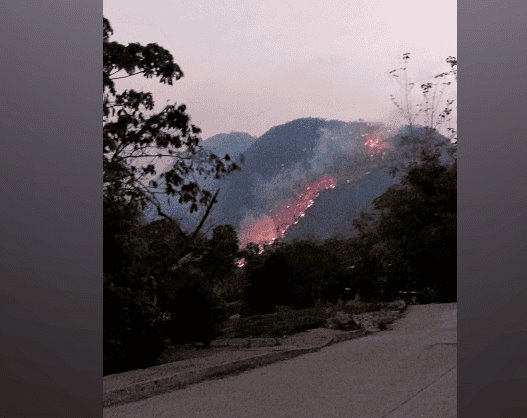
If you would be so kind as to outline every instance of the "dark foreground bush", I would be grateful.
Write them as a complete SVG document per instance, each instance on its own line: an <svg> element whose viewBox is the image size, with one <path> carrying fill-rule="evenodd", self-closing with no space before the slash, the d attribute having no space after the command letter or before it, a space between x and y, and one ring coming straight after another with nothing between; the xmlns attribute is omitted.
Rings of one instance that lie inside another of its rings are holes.
<svg viewBox="0 0 527 418"><path fill-rule="evenodd" d="M218 325L226 319L225 307L222 302L208 286L198 281L189 281L168 292L168 299L164 303L164 311L168 313L170 318L165 324L164 332L173 344L179 344L193 342L201 342L205 347L209 346L211 341L217 336L218 330Z"/></svg>
<svg viewBox="0 0 527 418"><path fill-rule="evenodd" d="M327 303L336 302L341 295L347 278L340 270L340 265L336 260L334 255L316 243L308 241L299 241L271 249L266 253L253 259L246 268L246 286L244 294L244 313L251 314L263 314L273 312L277 305L289 305L299 309L312 307L317 303Z"/></svg>
<svg viewBox="0 0 527 418"><path fill-rule="evenodd" d="M159 358L170 343L177 344L200 342L207 348L218 333L218 324L226 319L223 305L213 292L201 283L188 283L178 287L176 292L171 295L169 304L165 299L163 310L150 298L144 287L129 288L108 284L104 288L105 307L104 318L104 375L158 365Z"/></svg>
<svg viewBox="0 0 527 418"><path fill-rule="evenodd" d="M158 359L165 347L163 343L163 336L160 328L157 324L158 312L149 299L138 290L114 285L106 278L104 289L104 362L103 371L104 375L156 365Z"/></svg>

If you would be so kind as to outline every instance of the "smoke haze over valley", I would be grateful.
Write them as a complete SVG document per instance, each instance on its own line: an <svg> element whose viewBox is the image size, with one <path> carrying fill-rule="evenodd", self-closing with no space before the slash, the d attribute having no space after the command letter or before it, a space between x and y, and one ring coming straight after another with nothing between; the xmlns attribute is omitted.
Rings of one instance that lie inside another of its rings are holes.
<svg viewBox="0 0 527 418"><path fill-rule="evenodd" d="M218 199L207 222L209 231L214 225L231 224L237 229L241 246L253 242L262 245L270 244L279 239L322 239L354 236L352 222L361 212L371 208L373 199L381 194L398 179L388 172L397 165L411 160L410 150L401 139L402 132L400 128L362 121L348 122L315 118L303 118L272 128L258 139L247 134L235 133L217 135L203 142L204 148L213 150L220 155L229 154L237 160L243 154L243 162L241 170L220 181L209 180L205 182L212 189L221 188ZM164 209L190 228L203 215L204 209L194 215L190 215L179 205L173 203ZM449 140L438 135L437 142L448 148Z"/></svg>

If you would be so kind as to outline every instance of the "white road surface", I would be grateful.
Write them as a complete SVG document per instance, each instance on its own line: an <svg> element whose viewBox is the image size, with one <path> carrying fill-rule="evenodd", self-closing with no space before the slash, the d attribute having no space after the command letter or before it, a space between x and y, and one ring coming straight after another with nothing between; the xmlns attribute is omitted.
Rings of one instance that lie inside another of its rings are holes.
<svg viewBox="0 0 527 418"><path fill-rule="evenodd" d="M104 409L105 418L130 417L190 418L195 417L256 417L277 418L282 417L419 418L456 418L457 384L457 304L434 304L410 307L407 316L395 323L393 329L328 347L320 351L225 378L196 384L187 388L137 402Z"/></svg>

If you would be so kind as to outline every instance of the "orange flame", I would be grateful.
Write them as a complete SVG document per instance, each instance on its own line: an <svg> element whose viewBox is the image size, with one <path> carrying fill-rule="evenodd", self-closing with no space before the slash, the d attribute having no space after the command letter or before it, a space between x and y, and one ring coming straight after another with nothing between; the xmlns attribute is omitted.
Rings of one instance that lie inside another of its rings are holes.
<svg viewBox="0 0 527 418"><path fill-rule="evenodd" d="M383 154L389 147L388 143L384 139L381 135L375 134L367 134L364 144L370 156L374 156Z"/></svg>
<svg viewBox="0 0 527 418"><path fill-rule="evenodd" d="M295 199L288 200L281 202L281 205L270 211L268 215L264 215L259 218L246 218L240 226L241 231L239 237L241 247L245 247L248 243L254 243L259 244L261 251L265 245L271 245L278 239L282 238L291 226L298 223L299 219L305 216L306 210L313 205L315 201L323 190L336 188L336 181L334 177L327 175L323 175L318 181L309 184L304 187L303 191L298 194Z"/></svg>

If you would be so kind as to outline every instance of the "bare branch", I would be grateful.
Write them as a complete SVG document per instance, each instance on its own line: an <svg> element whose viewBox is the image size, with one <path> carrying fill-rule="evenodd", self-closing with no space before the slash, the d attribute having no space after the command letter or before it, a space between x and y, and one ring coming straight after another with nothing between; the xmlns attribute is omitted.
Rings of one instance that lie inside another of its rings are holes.
<svg viewBox="0 0 527 418"><path fill-rule="evenodd" d="M134 76L138 74L143 73L146 71L144 70L140 71L138 71L134 73L126 75L127 76L116 77L111 78L109 79L114 80L126 78Z"/></svg>
<svg viewBox="0 0 527 418"><path fill-rule="evenodd" d="M197 227L191 237L193 239L196 237L206 220L209 215L213 205L216 203L216 199L220 189L218 188L212 198L205 212L205 213Z"/></svg>

